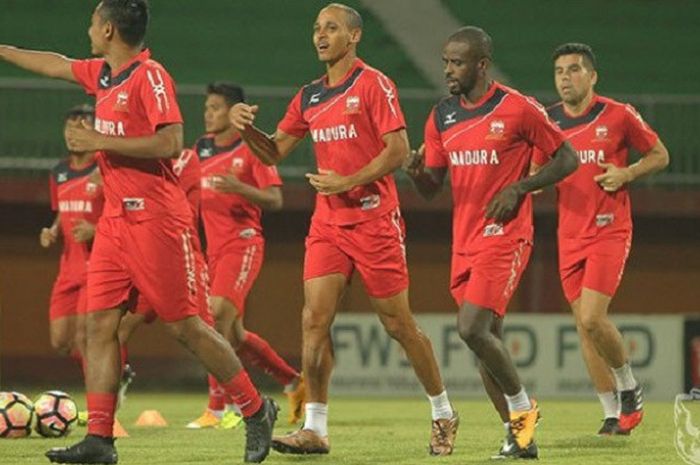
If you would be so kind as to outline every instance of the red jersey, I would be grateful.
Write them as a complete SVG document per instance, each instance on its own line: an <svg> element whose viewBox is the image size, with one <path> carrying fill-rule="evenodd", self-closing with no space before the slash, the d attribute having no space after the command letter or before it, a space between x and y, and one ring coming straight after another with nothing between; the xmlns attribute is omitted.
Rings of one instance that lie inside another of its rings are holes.
<svg viewBox="0 0 700 465"><path fill-rule="evenodd" d="M278 126L280 131L299 138L310 132L319 170L331 170L341 175L351 175L370 163L386 147L381 136L405 128L405 121L399 102L395 84L379 71L356 59L355 63L338 85L329 88L326 76L302 88L289 104L286 114ZM380 179L338 195L325 196L318 194L316 200L315 218L328 223L340 225L352 224L379 217L398 206L398 196L393 176L389 174Z"/></svg>
<svg viewBox="0 0 700 465"><path fill-rule="evenodd" d="M260 207L239 194L222 193L212 189L211 179L216 176L233 174L243 183L262 189L272 186L281 186L282 182L276 168L264 165L239 138L228 146L216 146L213 135L208 135L201 138L196 142L195 149L201 160L202 214L207 240L209 256L215 256L225 249L227 245L242 239L250 239L256 236L262 238L261 216L262 212Z"/></svg>
<svg viewBox="0 0 700 465"><path fill-rule="evenodd" d="M153 135L160 126L183 122L175 96L174 83L165 69L158 63L150 59L150 51L144 50L118 70L112 70L104 59L77 60L72 62L72 72L79 84L83 86L87 93L96 97L96 114L95 127L100 133L121 137L140 137ZM183 192L173 172L173 162L167 159L138 159L114 153L98 152L98 161L103 178L106 202L104 215L111 217L128 216L136 220L173 215L191 215Z"/></svg>
<svg viewBox="0 0 700 465"><path fill-rule="evenodd" d="M75 170L68 159L58 163L52 170L49 182L52 209L60 214L60 224L63 237L63 249L60 264L60 272L76 282L85 282L91 242L75 242L72 233L72 228L77 221L83 220L96 224L102 212L104 199L101 186L91 181L90 176L96 168L94 161L82 169Z"/></svg>
<svg viewBox="0 0 700 465"><path fill-rule="evenodd" d="M559 224L558 232L561 237L578 238L594 237L600 232L631 231L632 225L629 194L625 185L616 192L607 192L593 180L594 176L604 173L605 169L598 167L597 162L611 163L619 167L627 166L630 146L644 154L652 149L658 140L658 136L644 121L634 108L611 99L595 95L586 111L578 117L569 116L561 102L547 109L549 115L560 127L577 153L580 164L578 170L557 184ZM534 161L540 165L546 162L538 153Z"/></svg>
<svg viewBox="0 0 700 465"><path fill-rule="evenodd" d="M484 215L488 204L499 191L527 175L534 146L549 155L553 154L565 140L564 135L548 118L543 107L533 99L498 83L493 83L485 95L474 106L466 107L460 96L451 96L440 101L433 109L426 123L425 134L426 166L433 168L449 167L453 199L453 252L464 253L487 245L500 237L532 240L532 203L529 195L524 199L516 217L505 225L496 223Z"/></svg>
<svg viewBox="0 0 700 465"><path fill-rule="evenodd" d="M184 149L178 158L173 162L173 171L178 178L181 189L184 191L194 219L195 230L198 230L198 226L201 197L201 167L199 158L194 150L188 149Z"/></svg>

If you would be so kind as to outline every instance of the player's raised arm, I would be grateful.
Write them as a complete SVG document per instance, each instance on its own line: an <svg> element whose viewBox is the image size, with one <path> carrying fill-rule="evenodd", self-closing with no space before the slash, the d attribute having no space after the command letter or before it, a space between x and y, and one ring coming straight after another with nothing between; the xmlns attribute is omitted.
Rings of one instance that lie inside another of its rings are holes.
<svg viewBox="0 0 700 465"><path fill-rule="evenodd" d="M0 45L0 59L31 72L48 77L74 82L76 81L71 68L72 60L58 53L41 51L24 50L8 45Z"/></svg>
<svg viewBox="0 0 700 465"><path fill-rule="evenodd" d="M118 153L128 157L145 159L174 158L179 155L183 147L183 125L178 123L166 125L158 129L154 135L139 137L126 137L103 135L86 125L82 127L70 128L66 130L66 139L69 150L79 152L104 151Z"/></svg>
<svg viewBox="0 0 700 465"><path fill-rule="evenodd" d="M238 103L231 108L229 115L232 123L240 133L241 137L250 148L254 155L267 165L275 165L284 159L299 143L302 139L291 135L279 130L273 135L268 134L254 126L255 116L259 108L257 105L248 105L244 103Z"/></svg>

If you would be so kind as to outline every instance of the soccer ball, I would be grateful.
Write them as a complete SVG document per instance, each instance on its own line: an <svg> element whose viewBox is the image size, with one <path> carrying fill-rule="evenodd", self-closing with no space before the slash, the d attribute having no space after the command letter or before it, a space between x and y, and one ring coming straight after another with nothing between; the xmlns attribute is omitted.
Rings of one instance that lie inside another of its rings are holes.
<svg viewBox="0 0 700 465"><path fill-rule="evenodd" d="M78 410L76 404L70 396L64 392L55 390L42 393L35 401L34 406L34 410L37 418L35 429L41 436L48 437L59 437L67 435L78 418Z"/></svg>
<svg viewBox="0 0 700 465"><path fill-rule="evenodd" d="M28 436L31 432L31 426L33 415L33 408L32 403L27 397L20 393L16 392L0 392L0 438L19 438Z"/></svg>

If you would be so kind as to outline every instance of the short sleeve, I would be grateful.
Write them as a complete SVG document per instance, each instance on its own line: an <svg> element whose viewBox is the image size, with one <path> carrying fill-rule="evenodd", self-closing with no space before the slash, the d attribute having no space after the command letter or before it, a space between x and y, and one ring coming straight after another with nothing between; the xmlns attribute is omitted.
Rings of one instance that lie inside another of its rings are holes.
<svg viewBox="0 0 700 465"><path fill-rule="evenodd" d="M58 199L57 186L54 175L52 172L49 178L49 191L52 211L58 211Z"/></svg>
<svg viewBox="0 0 700 465"><path fill-rule="evenodd" d="M103 59L89 59L87 60L76 60L72 61L71 66L72 73L78 84L82 86L88 95L95 95L97 91L99 78L105 63Z"/></svg>
<svg viewBox="0 0 700 465"><path fill-rule="evenodd" d="M304 120L301 107L303 87L295 96L289 104L286 112L283 118L278 125L279 130L285 133L298 138L303 138L309 130L308 122Z"/></svg>
<svg viewBox="0 0 700 465"><path fill-rule="evenodd" d="M545 164L565 141L566 137L562 132L548 116L544 107L532 98L525 98L523 106L523 116L522 121L521 134L537 151L541 152L538 156L538 164Z"/></svg>
<svg viewBox="0 0 700 465"><path fill-rule="evenodd" d="M433 108L426 122L424 130L425 158L425 166L429 168L440 168L448 166L448 159L442 140L441 136L436 126L436 109Z"/></svg>
<svg viewBox="0 0 700 465"><path fill-rule="evenodd" d="M277 169L275 166L268 166L252 155L250 155L252 176L257 187L261 189L264 189L271 186L282 186L282 181Z"/></svg>
<svg viewBox="0 0 700 465"><path fill-rule="evenodd" d="M368 107L370 117L378 134L382 136L389 133L402 129L406 127L405 119L399 102L397 89L395 85L391 80L381 73L370 73L368 89Z"/></svg>
<svg viewBox="0 0 700 465"><path fill-rule="evenodd" d="M174 83L170 75L160 66L149 66L144 72L139 91L141 101L148 121L154 133L161 126L172 124L182 123L183 121L177 101L175 87Z"/></svg>
<svg viewBox="0 0 700 465"><path fill-rule="evenodd" d="M551 158L551 153L550 155L546 154L540 149L535 147L533 150L532 161L535 165L542 166L549 162Z"/></svg>
<svg viewBox="0 0 700 465"><path fill-rule="evenodd" d="M642 117L632 105L625 105L625 141L627 145L632 147L643 154L649 152L656 144L658 140L658 134L644 121Z"/></svg>

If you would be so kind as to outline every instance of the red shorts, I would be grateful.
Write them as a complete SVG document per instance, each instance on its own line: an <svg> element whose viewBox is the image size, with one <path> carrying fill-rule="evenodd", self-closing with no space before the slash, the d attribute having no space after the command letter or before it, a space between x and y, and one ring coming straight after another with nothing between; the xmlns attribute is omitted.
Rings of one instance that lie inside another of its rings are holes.
<svg viewBox="0 0 700 465"><path fill-rule="evenodd" d="M211 295L226 298L232 302L242 316L245 310L245 302L250 291L262 268L264 252L264 240L243 240L227 246L225 251L219 254L209 256L209 267L211 275Z"/></svg>
<svg viewBox="0 0 700 465"><path fill-rule="evenodd" d="M562 285L566 299L571 303L579 298L584 287L610 296L614 295L620 283L631 245L632 232L622 232L614 234L583 239L575 239L559 238L559 268Z"/></svg>
<svg viewBox="0 0 700 465"><path fill-rule="evenodd" d="M306 241L306 249L304 267L304 280L310 279L340 272L349 279L356 268L364 282L368 295L375 298L387 298L393 296L406 289L409 283L405 254L405 228L398 206L395 210L377 218L353 225L339 226L313 220Z"/></svg>
<svg viewBox="0 0 700 465"><path fill-rule="evenodd" d="M137 289L150 304L159 318L166 322L172 322L200 314L203 306L207 305L208 278L205 263L200 250L199 241L188 220L175 217L155 218L138 222L122 218L102 217L98 223L88 270L88 312L117 308L126 304L133 289Z"/></svg>
<svg viewBox="0 0 700 465"><path fill-rule="evenodd" d="M531 241L523 240L501 241L488 248L468 253L453 253L452 257L450 290L458 306L465 302L492 310L502 318L505 314L506 308L513 294L528 263L532 247Z"/></svg>
<svg viewBox="0 0 700 465"><path fill-rule="evenodd" d="M85 313L87 304L86 283L68 279L59 273L51 292L49 311L49 320L53 321L57 319Z"/></svg>

